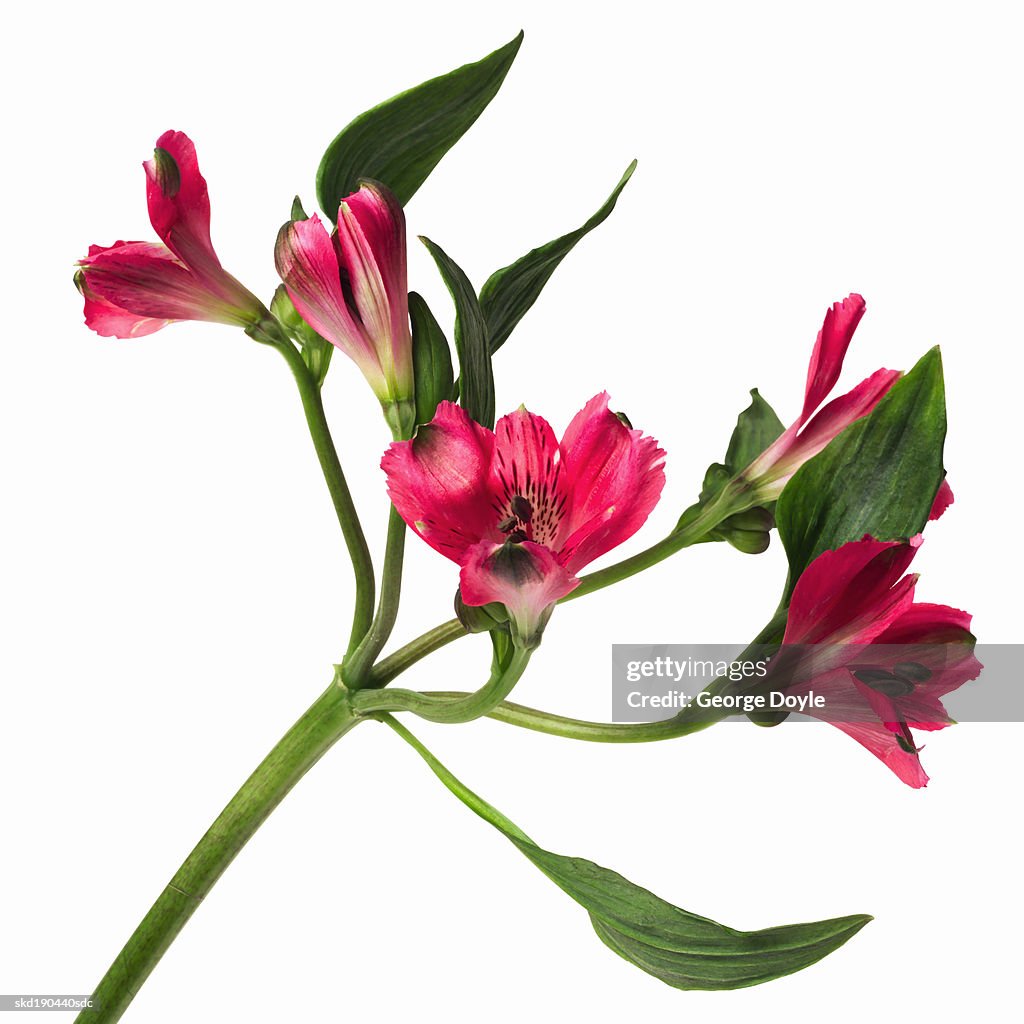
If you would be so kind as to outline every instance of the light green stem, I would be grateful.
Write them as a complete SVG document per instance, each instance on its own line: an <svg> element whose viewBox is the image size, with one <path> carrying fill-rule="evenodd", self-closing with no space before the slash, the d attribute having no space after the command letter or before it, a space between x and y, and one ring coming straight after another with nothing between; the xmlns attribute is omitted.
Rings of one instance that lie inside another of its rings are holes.
<svg viewBox="0 0 1024 1024"><path fill-rule="evenodd" d="M424 657L453 641L463 636L469 635L468 631L457 618L443 623L427 632L378 663L370 673L370 687L382 687Z"/></svg>
<svg viewBox="0 0 1024 1024"><path fill-rule="evenodd" d="M258 333L281 352L293 373L298 388L309 430L344 538L353 568L356 590L348 650L352 652L370 630L374 613L375 581L371 555L341 465L325 414L319 386L290 340L285 337L276 322L267 322Z"/></svg>
<svg viewBox="0 0 1024 1024"><path fill-rule="evenodd" d="M451 724L469 722L487 714L504 700L521 677L530 659L530 651L516 648L506 667L495 666L487 683L477 691L461 695L454 699L430 697L415 691L400 689L360 690L352 695L352 708L360 714L397 711L410 711L430 721Z"/></svg>
<svg viewBox="0 0 1024 1024"><path fill-rule="evenodd" d="M352 654L345 659L342 670L345 685L350 689L357 689L367 684L370 671L376 658L391 635L399 611L406 530L406 524L392 505L390 512L378 607L370 629Z"/></svg>

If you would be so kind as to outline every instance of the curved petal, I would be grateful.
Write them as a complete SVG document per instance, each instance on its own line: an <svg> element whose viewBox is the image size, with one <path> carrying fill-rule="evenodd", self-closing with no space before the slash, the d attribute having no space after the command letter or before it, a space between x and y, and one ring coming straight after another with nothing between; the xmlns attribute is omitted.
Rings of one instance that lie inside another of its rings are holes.
<svg viewBox="0 0 1024 1024"><path fill-rule="evenodd" d="M387 475L389 495L395 507L406 523L436 550L452 560L461 562L467 549L485 539L498 544L504 539L498 529L499 513L494 507L490 481L495 435L470 419L463 409L451 402L441 402L431 423L421 426L414 440L391 443L380 464Z"/></svg>
<svg viewBox="0 0 1024 1024"><path fill-rule="evenodd" d="M86 288L91 298L102 300L140 318L166 322L173 320L202 320L235 325L247 325L248 317L218 295L210 293L206 286L165 247L156 243L136 242L118 242L109 247L91 246L87 257L80 262Z"/></svg>
<svg viewBox="0 0 1024 1024"><path fill-rule="evenodd" d="M860 541L850 542L833 551L826 551L813 560L797 581L790 603L784 640L786 644L841 643L860 644L871 642L912 605L915 579L912 575L900 579L912 560L920 541L916 539L909 543L879 541L867 537Z"/></svg>
<svg viewBox="0 0 1024 1024"><path fill-rule="evenodd" d="M460 576L460 593L465 604L476 606L499 602L507 608L517 645L530 648L535 647L556 602L577 587L580 581L565 568L547 547L528 541L521 543L506 542L500 544L484 541L467 550Z"/></svg>
<svg viewBox="0 0 1024 1024"><path fill-rule="evenodd" d="M928 780L917 755L902 748L895 733L884 724L868 695L870 691L856 680L846 668L839 668L787 689L787 694L802 695L813 689L816 694L825 697L825 707L819 710L812 707L801 713L834 726L855 740L877 757L904 782L914 788L924 787Z"/></svg>
<svg viewBox="0 0 1024 1024"><path fill-rule="evenodd" d="M664 485L664 453L655 440L629 427L609 409L607 392L593 397L573 419L564 435L560 446L562 471L570 489L567 510L560 533L559 558L573 572L629 538L642 526L659 499Z"/></svg>
<svg viewBox="0 0 1024 1024"><path fill-rule="evenodd" d="M496 523L515 518L530 539L556 550L559 537L559 527L566 510L568 495L558 442L552 429L545 419L522 408L501 418L496 425L491 484L498 509Z"/></svg>
<svg viewBox="0 0 1024 1024"><path fill-rule="evenodd" d="M347 271L359 317L378 346L378 353L384 366L393 365L396 379L411 386L413 378L413 354L409 318L409 276L407 266L406 215L389 189L376 181L363 181L356 192L341 202L338 213L338 248Z"/></svg>
<svg viewBox="0 0 1024 1024"><path fill-rule="evenodd" d="M901 372L882 368L862 381L847 393L835 399L823 408L804 428L787 454L786 462L795 462L793 471L823 449L850 424L870 413L900 376Z"/></svg>
<svg viewBox="0 0 1024 1024"><path fill-rule="evenodd" d="M211 272L222 268L210 239L210 206L207 184L200 172L194 144L185 133L171 130L164 133L157 140L153 159L144 162L147 179L147 197L150 219L156 232L171 251L199 272Z"/></svg>
<svg viewBox="0 0 1024 1024"><path fill-rule="evenodd" d="M405 216L400 204L386 187L375 182L364 182L358 191L341 202L339 208L336 241L341 263L346 271L360 320L382 366L393 369L399 397L411 396L413 378L410 327L409 323Z"/></svg>
<svg viewBox="0 0 1024 1024"><path fill-rule="evenodd" d="M826 313L823 325L817 337L810 360L805 390L805 400L799 423L804 424L832 390L841 372L845 355L857 327L865 311L866 305L862 295L852 293L841 302L835 302Z"/></svg>
<svg viewBox="0 0 1024 1024"><path fill-rule="evenodd" d="M275 249L276 268L297 311L314 330L344 352L358 365L379 399L387 398L387 382L377 353L360 324L353 318L342 290L338 260L330 236L315 213L310 219L286 223L280 230Z"/></svg>

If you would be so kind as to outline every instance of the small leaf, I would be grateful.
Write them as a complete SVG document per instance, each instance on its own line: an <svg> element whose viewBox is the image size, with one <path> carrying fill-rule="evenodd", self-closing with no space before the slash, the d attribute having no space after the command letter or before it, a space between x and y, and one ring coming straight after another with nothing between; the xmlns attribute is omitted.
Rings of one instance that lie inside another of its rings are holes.
<svg viewBox="0 0 1024 1024"><path fill-rule="evenodd" d="M502 833L555 884L589 912L592 924L603 942L629 962L671 986L682 989L719 990L751 986L790 974L813 964L845 943L872 919L865 914L749 932L738 931L676 907L611 870L584 859L555 854L536 845L517 825L461 782L402 725L386 714L382 719L418 752L442 783L468 807Z"/></svg>
<svg viewBox="0 0 1024 1024"><path fill-rule="evenodd" d="M297 194L293 200L290 213L290 220L293 222L309 219L305 211L301 202L300 198Z"/></svg>
<svg viewBox="0 0 1024 1024"><path fill-rule="evenodd" d="M716 498L727 484L736 477L782 433L784 428L771 406L761 397L757 389L751 389L751 405L740 413L728 446L725 463L714 463L707 469L698 501L684 512L677 523L676 530L687 528L706 506ZM725 540L742 553L759 554L766 550L770 542L770 532L774 524L773 503L767 507L756 507L725 519L706 535L706 539L716 541Z"/></svg>
<svg viewBox="0 0 1024 1024"><path fill-rule="evenodd" d="M522 318L535 302L543 288L562 260L583 237L607 219L636 166L634 159L611 194L598 211L579 228L531 251L514 263L497 271L488 279L480 293L480 301L488 326L492 354L502 346Z"/></svg>
<svg viewBox="0 0 1024 1024"><path fill-rule="evenodd" d="M849 426L819 454L802 466L785 487L777 503L778 529L790 561L789 592L807 565L822 552L869 535L880 540L908 539L923 529L944 474L942 457L946 423L941 357L937 348L926 353L910 373L898 380L870 414Z"/></svg>
<svg viewBox="0 0 1024 1024"><path fill-rule="evenodd" d="M386 184L404 207L442 158L472 125L498 91L524 39L522 31L512 41L476 63L466 65L401 93L355 118L331 143L322 158L317 176L317 194L322 210L333 219L342 199L357 190L360 179L369 178Z"/></svg>
<svg viewBox="0 0 1024 1024"><path fill-rule="evenodd" d="M459 400L471 418L489 429L493 429L495 418L495 397L492 365L486 325L475 290L463 271L443 250L429 239L421 236L422 241L434 259L454 302L456 314L454 339L460 367Z"/></svg>
<svg viewBox="0 0 1024 1024"><path fill-rule="evenodd" d="M784 432L784 426L770 405L766 402L755 388L750 391L752 402L739 416L727 449L726 464L732 476L739 473L772 444Z"/></svg>
<svg viewBox="0 0 1024 1024"><path fill-rule="evenodd" d="M279 320L286 330L299 344L303 361L320 388L327 374L334 349L333 345L321 336L308 324L304 321L294 306L283 284L278 286L271 303L271 312Z"/></svg>
<svg viewBox="0 0 1024 1024"><path fill-rule="evenodd" d="M411 319L417 424L427 423L433 418L439 402L453 398L454 378L451 356L448 342L424 299L417 292L410 292L409 297L409 311Z"/></svg>

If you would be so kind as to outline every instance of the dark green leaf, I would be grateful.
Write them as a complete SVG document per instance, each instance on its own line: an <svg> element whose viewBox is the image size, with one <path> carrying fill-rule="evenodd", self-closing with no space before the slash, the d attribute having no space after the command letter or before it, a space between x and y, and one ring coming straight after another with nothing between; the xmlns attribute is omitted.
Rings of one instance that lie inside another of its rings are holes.
<svg viewBox="0 0 1024 1024"><path fill-rule="evenodd" d="M412 329L412 335L417 424L427 423L432 419L439 403L453 398L454 378L450 349L444 334L423 298L417 292L410 292L409 297L409 310Z"/></svg>
<svg viewBox="0 0 1024 1024"><path fill-rule="evenodd" d="M906 539L923 530L935 495L944 476L942 457L946 426L943 378L939 349L931 349L906 376L896 382L870 415L849 426L827 448L802 466L785 487L777 503L778 529L789 559L790 590L809 563L821 553L868 534L880 540Z"/></svg>
<svg viewBox="0 0 1024 1024"><path fill-rule="evenodd" d="M304 321L294 306L284 286L280 285L275 292L271 305L271 312L279 320L291 337L299 343L302 359L319 386L321 387L328 371L334 346L320 335Z"/></svg>
<svg viewBox="0 0 1024 1024"><path fill-rule="evenodd" d="M404 206L447 152L470 127L497 93L520 47L523 36L522 31L516 38L477 63L469 64L403 92L357 117L331 142L322 159L317 176L317 193L321 209L333 219L341 199L357 190L360 179L369 178L386 184Z"/></svg>
<svg viewBox="0 0 1024 1024"><path fill-rule="evenodd" d="M289 219L293 222L309 219L304 209L299 196L297 194L293 200Z"/></svg>
<svg viewBox="0 0 1024 1024"><path fill-rule="evenodd" d="M751 986L790 974L813 964L842 945L872 919L866 914L747 932L729 928L676 907L616 873L587 860L555 854L534 844L514 823L458 780L402 725L386 715L387 724L413 746L447 788L476 813L506 836L521 852L570 897L586 909L600 938L624 959L675 988L717 990Z"/></svg>
<svg viewBox="0 0 1024 1024"><path fill-rule="evenodd" d="M454 337L460 368L460 403L471 417L486 428L493 429L495 417L495 397L492 365L486 325L475 290L463 271L441 248L423 236L422 241L434 259L454 302L456 314Z"/></svg>
<svg viewBox="0 0 1024 1024"><path fill-rule="evenodd" d="M497 351L504 343L522 318L535 302L544 286L562 260L582 238L606 219L614 208L617 200L636 167L635 159L629 166L612 193L596 213L579 228L530 252L511 265L497 271L488 279L480 293L480 301L488 326L492 352Z"/></svg>

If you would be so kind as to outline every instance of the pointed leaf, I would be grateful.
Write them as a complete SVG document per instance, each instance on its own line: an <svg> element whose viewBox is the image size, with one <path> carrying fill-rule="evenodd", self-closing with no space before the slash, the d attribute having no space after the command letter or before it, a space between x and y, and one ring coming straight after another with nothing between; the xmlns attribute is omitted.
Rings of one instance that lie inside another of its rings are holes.
<svg viewBox="0 0 1024 1024"><path fill-rule="evenodd" d="M367 178L385 183L404 206L447 152L470 127L497 93L524 39L522 31L512 41L476 63L469 64L403 92L357 117L331 142L322 159L317 176L317 194L322 211L334 219L340 200L357 190L360 179Z"/></svg>
<svg viewBox="0 0 1024 1024"><path fill-rule="evenodd" d="M750 391L752 402L738 417L737 423L730 440L726 457L726 464L732 476L739 473L764 451L783 433L784 427L772 408L762 397L756 388Z"/></svg>
<svg viewBox="0 0 1024 1024"><path fill-rule="evenodd" d="M584 859L555 854L536 845L522 830L453 775L406 728L387 714L381 718L416 750L443 784L475 813L494 826L563 891L587 910L600 939L627 961L675 988L709 990L732 989L766 982L810 966L843 944L872 919L865 914L750 932L738 931L678 908L613 871Z"/></svg>
<svg viewBox="0 0 1024 1024"><path fill-rule="evenodd" d="M530 252L514 263L493 273L481 290L480 301L488 326L492 352L497 351L504 343L522 318L535 302L543 288L562 260L583 237L607 219L636 166L634 159L611 194L598 211L579 228Z"/></svg>
<svg viewBox="0 0 1024 1024"><path fill-rule="evenodd" d="M475 290L463 271L443 250L429 239L421 236L422 241L434 259L454 302L456 313L454 337L460 368L460 403L474 420L489 429L493 429L495 418L495 397L492 365L486 325Z"/></svg>
<svg viewBox="0 0 1024 1024"><path fill-rule="evenodd" d="M433 417L439 402L451 399L454 391L454 374L448 341L423 298L417 292L409 292L409 311L411 319L417 424L428 423Z"/></svg>
<svg viewBox="0 0 1024 1024"><path fill-rule="evenodd" d="M868 416L852 424L794 475L778 499L776 512L779 532L789 559L790 591L805 568L817 555L869 534L880 540L907 539L924 529L935 496L944 476L942 455L946 426L942 365L938 347L926 353L910 373L898 380Z"/></svg>
<svg viewBox="0 0 1024 1024"><path fill-rule="evenodd" d="M290 220L293 222L309 219L302 205L300 197L296 195L293 200L290 213Z"/></svg>

